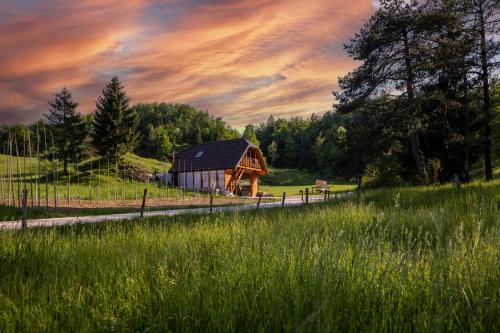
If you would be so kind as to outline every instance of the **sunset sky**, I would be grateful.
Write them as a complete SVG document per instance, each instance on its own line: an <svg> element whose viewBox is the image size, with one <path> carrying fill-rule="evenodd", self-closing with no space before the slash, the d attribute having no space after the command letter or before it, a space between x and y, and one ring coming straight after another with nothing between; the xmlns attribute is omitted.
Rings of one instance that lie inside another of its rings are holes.
<svg viewBox="0 0 500 333"><path fill-rule="evenodd" d="M223 118L238 129L245 124L265 121L271 115L284 117L305 116L330 110L334 100L331 93L337 86L337 78L353 68L356 64L346 56L342 46L362 25L375 9L372 0L95 0L77 1L55 0L0 0L0 124L35 121L48 111L47 103L56 91L65 85L71 90L83 113L94 112L96 99L106 83L113 75L118 74L133 102L172 102L187 103Z"/></svg>

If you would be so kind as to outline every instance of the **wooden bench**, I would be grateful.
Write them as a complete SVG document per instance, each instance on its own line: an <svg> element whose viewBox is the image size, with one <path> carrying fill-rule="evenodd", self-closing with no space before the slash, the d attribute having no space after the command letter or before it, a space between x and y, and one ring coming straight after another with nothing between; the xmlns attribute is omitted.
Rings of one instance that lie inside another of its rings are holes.
<svg viewBox="0 0 500 333"><path fill-rule="evenodd" d="M316 185L312 187L312 193L314 193L314 191L321 192L327 191L328 189L328 185L326 180L316 180L315 184Z"/></svg>

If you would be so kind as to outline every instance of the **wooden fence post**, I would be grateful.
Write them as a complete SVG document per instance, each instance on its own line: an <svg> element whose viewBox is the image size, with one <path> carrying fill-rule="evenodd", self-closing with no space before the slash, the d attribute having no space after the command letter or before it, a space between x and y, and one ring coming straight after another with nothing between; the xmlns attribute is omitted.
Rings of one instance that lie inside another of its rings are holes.
<svg viewBox="0 0 500 333"><path fill-rule="evenodd" d="M214 189L211 189L210 192L210 209L209 213L212 214L213 206L213 205Z"/></svg>
<svg viewBox="0 0 500 333"><path fill-rule="evenodd" d="M324 193L324 201L328 200L327 199L327 194L328 190L325 190Z"/></svg>
<svg viewBox="0 0 500 333"><path fill-rule="evenodd" d="M260 206L262 195L262 193L259 193L258 196L257 208L256 209L258 210Z"/></svg>
<svg viewBox="0 0 500 333"><path fill-rule="evenodd" d="M23 189L22 194L23 194L22 199L22 227L23 229L27 228L27 209L28 193L27 189Z"/></svg>
<svg viewBox="0 0 500 333"><path fill-rule="evenodd" d="M304 195L303 190L298 191L300 192L301 197L301 201L303 204L304 200Z"/></svg>
<svg viewBox="0 0 500 333"><path fill-rule="evenodd" d="M286 192L283 192L282 201L281 207L282 206L283 208L285 204Z"/></svg>
<svg viewBox="0 0 500 333"><path fill-rule="evenodd" d="M306 188L305 191L305 200L306 206L309 202L309 188Z"/></svg>
<svg viewBox="0 0 500 333"><path fill-rule="evenodd" d="M147 193L147 188L144 189L144 190L142 202L141 209L140 217L143 218L145 208Z"/></svg>

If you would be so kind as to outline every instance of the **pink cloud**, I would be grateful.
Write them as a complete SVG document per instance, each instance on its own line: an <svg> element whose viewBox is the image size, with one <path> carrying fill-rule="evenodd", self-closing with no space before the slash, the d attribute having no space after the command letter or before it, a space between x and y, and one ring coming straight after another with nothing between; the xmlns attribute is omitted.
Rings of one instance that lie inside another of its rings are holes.
<svg viewBox="0 0 500 333"><path fill-rule="evenodd" d="M94 111L94 102L107 79L118 73L134 102L160 101L190 103L199 108L225 118L236 127L249 122L263 121L271 114L283 116L306 116L328 110L333 102L331 90L335 88L337 77L349 71L355 65L342 50L342 43L357 31L373 10L372 0L352 1L339 0L297 1L273 0L207 1L196 0L176 1L121 1L117 0L74 2L52 0L45 2L44 6L24 6L0 3L0 12L7 13L0 21L0 69L0 123L16 121L33 121L47 111L47 102L60 87L68 86L79 100L82 112L87 113Z"/></svg>

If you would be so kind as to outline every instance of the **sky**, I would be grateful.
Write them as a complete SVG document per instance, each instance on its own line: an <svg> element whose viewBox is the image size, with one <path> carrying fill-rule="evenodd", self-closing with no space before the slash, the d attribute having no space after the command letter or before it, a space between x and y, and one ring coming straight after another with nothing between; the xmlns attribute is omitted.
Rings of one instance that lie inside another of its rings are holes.
<svg viewBox="0 0 500 333"><path fill-rule="evenodd" d="M357 66L343 50L343 44L358 31L373 12L377 4L372 0L104 0L68 1L64 0L0 0L0 124L25 123L40 119L48 110L48 103L57 91L66 86L80 105L78 111L85 114L94 112L96 99L112 76L118 75L133 103L146 102L187 103L216 116L221 116L230 124L238 128L250 123L257 124L266 120L271 114L277 117L307 116L329 110L335 102L331 92L337 88L337 79Z"/></svg>

